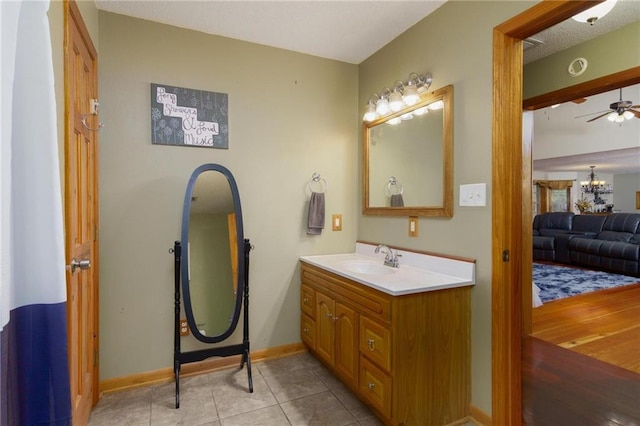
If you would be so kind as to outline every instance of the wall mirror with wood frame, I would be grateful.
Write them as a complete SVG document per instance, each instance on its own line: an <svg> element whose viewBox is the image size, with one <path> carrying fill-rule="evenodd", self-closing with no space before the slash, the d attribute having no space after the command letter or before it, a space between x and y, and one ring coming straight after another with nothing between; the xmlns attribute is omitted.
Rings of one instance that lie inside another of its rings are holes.
<svg viewBox="0 0 640 426"><path fill-rule="evenodd" d="M450 85L435 91L422 94L420 102L387 116L363 124L363 215L453 217L453 86Z"/></svg>

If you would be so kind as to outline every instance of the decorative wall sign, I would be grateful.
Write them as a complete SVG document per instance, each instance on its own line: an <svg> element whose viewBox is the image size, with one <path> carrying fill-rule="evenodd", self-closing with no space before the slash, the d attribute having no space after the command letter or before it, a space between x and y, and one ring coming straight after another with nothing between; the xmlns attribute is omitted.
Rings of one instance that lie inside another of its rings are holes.
<svg viewBox="0 0 640 426"><path fill-rule="evenodd" d="M224 93L208 92L204 91L151 83L151 136L153 144L194 146L224 149L228 149L228 95Z"/></svg>

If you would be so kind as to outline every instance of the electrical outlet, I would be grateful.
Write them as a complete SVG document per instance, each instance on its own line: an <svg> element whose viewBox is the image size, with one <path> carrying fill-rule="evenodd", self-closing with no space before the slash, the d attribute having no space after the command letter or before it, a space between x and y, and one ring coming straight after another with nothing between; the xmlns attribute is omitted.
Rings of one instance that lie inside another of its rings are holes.
<svg viewBox="0 0 640 426"><path fill-rule="evenodd" d="M418 237L418 217L416 216L410 216L409 219L409 237Z"/></svg>
<svg viewBox="0 0 640 426"><path fill-rule="evenodd" d="M333 214L332 217L332 230L335 231L341 231L342 229L342 218L341 214Z"/></svg>
<svg viewBox="0 0 640 426"><path fill-rule="evenodd" d="M186 319L181 319L180 322L180 334L181 336L185 336L189 335L189 328L188 323Z"/></svg>

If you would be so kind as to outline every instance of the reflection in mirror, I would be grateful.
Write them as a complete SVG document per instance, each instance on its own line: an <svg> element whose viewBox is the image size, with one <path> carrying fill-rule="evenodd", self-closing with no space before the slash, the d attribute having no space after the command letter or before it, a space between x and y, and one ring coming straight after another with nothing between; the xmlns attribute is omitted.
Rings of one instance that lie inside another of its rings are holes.
<svg viewBox="0 0 640 426"><path fill-rule="evenodd" d="M363 206L363 214L393 215L452 216L453 181L453 117L453 86L448 86L442 89L421 96L422 101L415 105L383 118L369 123L364 123Z"/></svg>
<svg viewBox="0 0 640 426"><path fill-rule="evenodd" d="M238 290L239 263L243 259L238 247L238 241L242 241L241 216L237 189L230 173L219 165L205 165L194 172L186 195L184 217L189 218L183 225L183 246L186 246L186 256L183 256L183 288L185 309L191 330L196 338L212 343L222 340L232 333L237 324L241 301L241 296ZM215 166L219 169L211 169Z"/></svg>

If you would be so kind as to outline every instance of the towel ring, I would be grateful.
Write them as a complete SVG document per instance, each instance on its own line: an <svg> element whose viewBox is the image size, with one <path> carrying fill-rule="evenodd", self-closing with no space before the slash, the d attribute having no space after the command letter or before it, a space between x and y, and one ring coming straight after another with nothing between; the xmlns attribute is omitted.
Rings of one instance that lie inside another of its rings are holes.
<svg viewBox="0 0 640 426"><path fill-rule="evenodd" d="M385 194L390 197L390 196L395 195L402 195L403 193L403 185L399 182L397 180L394 176L391 176L388 181L387 185L385 189Z"/></svg>
<svg viewBox="0 0 640 426"><path fill-rule="evenodd" d="M315 172L312 176L311 180L308 184L308 188L310 192L318 192L325 193L328 188L328 183L325 179L321 177L319 173ZM321 191L314 191L312 185L318 183L321 187Z"/></svg>
<svg viewBox="0 0 640 426"><path fill-rule="evenodd" d="M96 115L98 114L84 114L82 115L82 119L81 121L83 126L87 129L91 131L95 131L96 132L101 130L104 126L103 122L98 122L98 126L95 128L90 127L87 123L87 117L94 115L98 116Z"/></svg>

